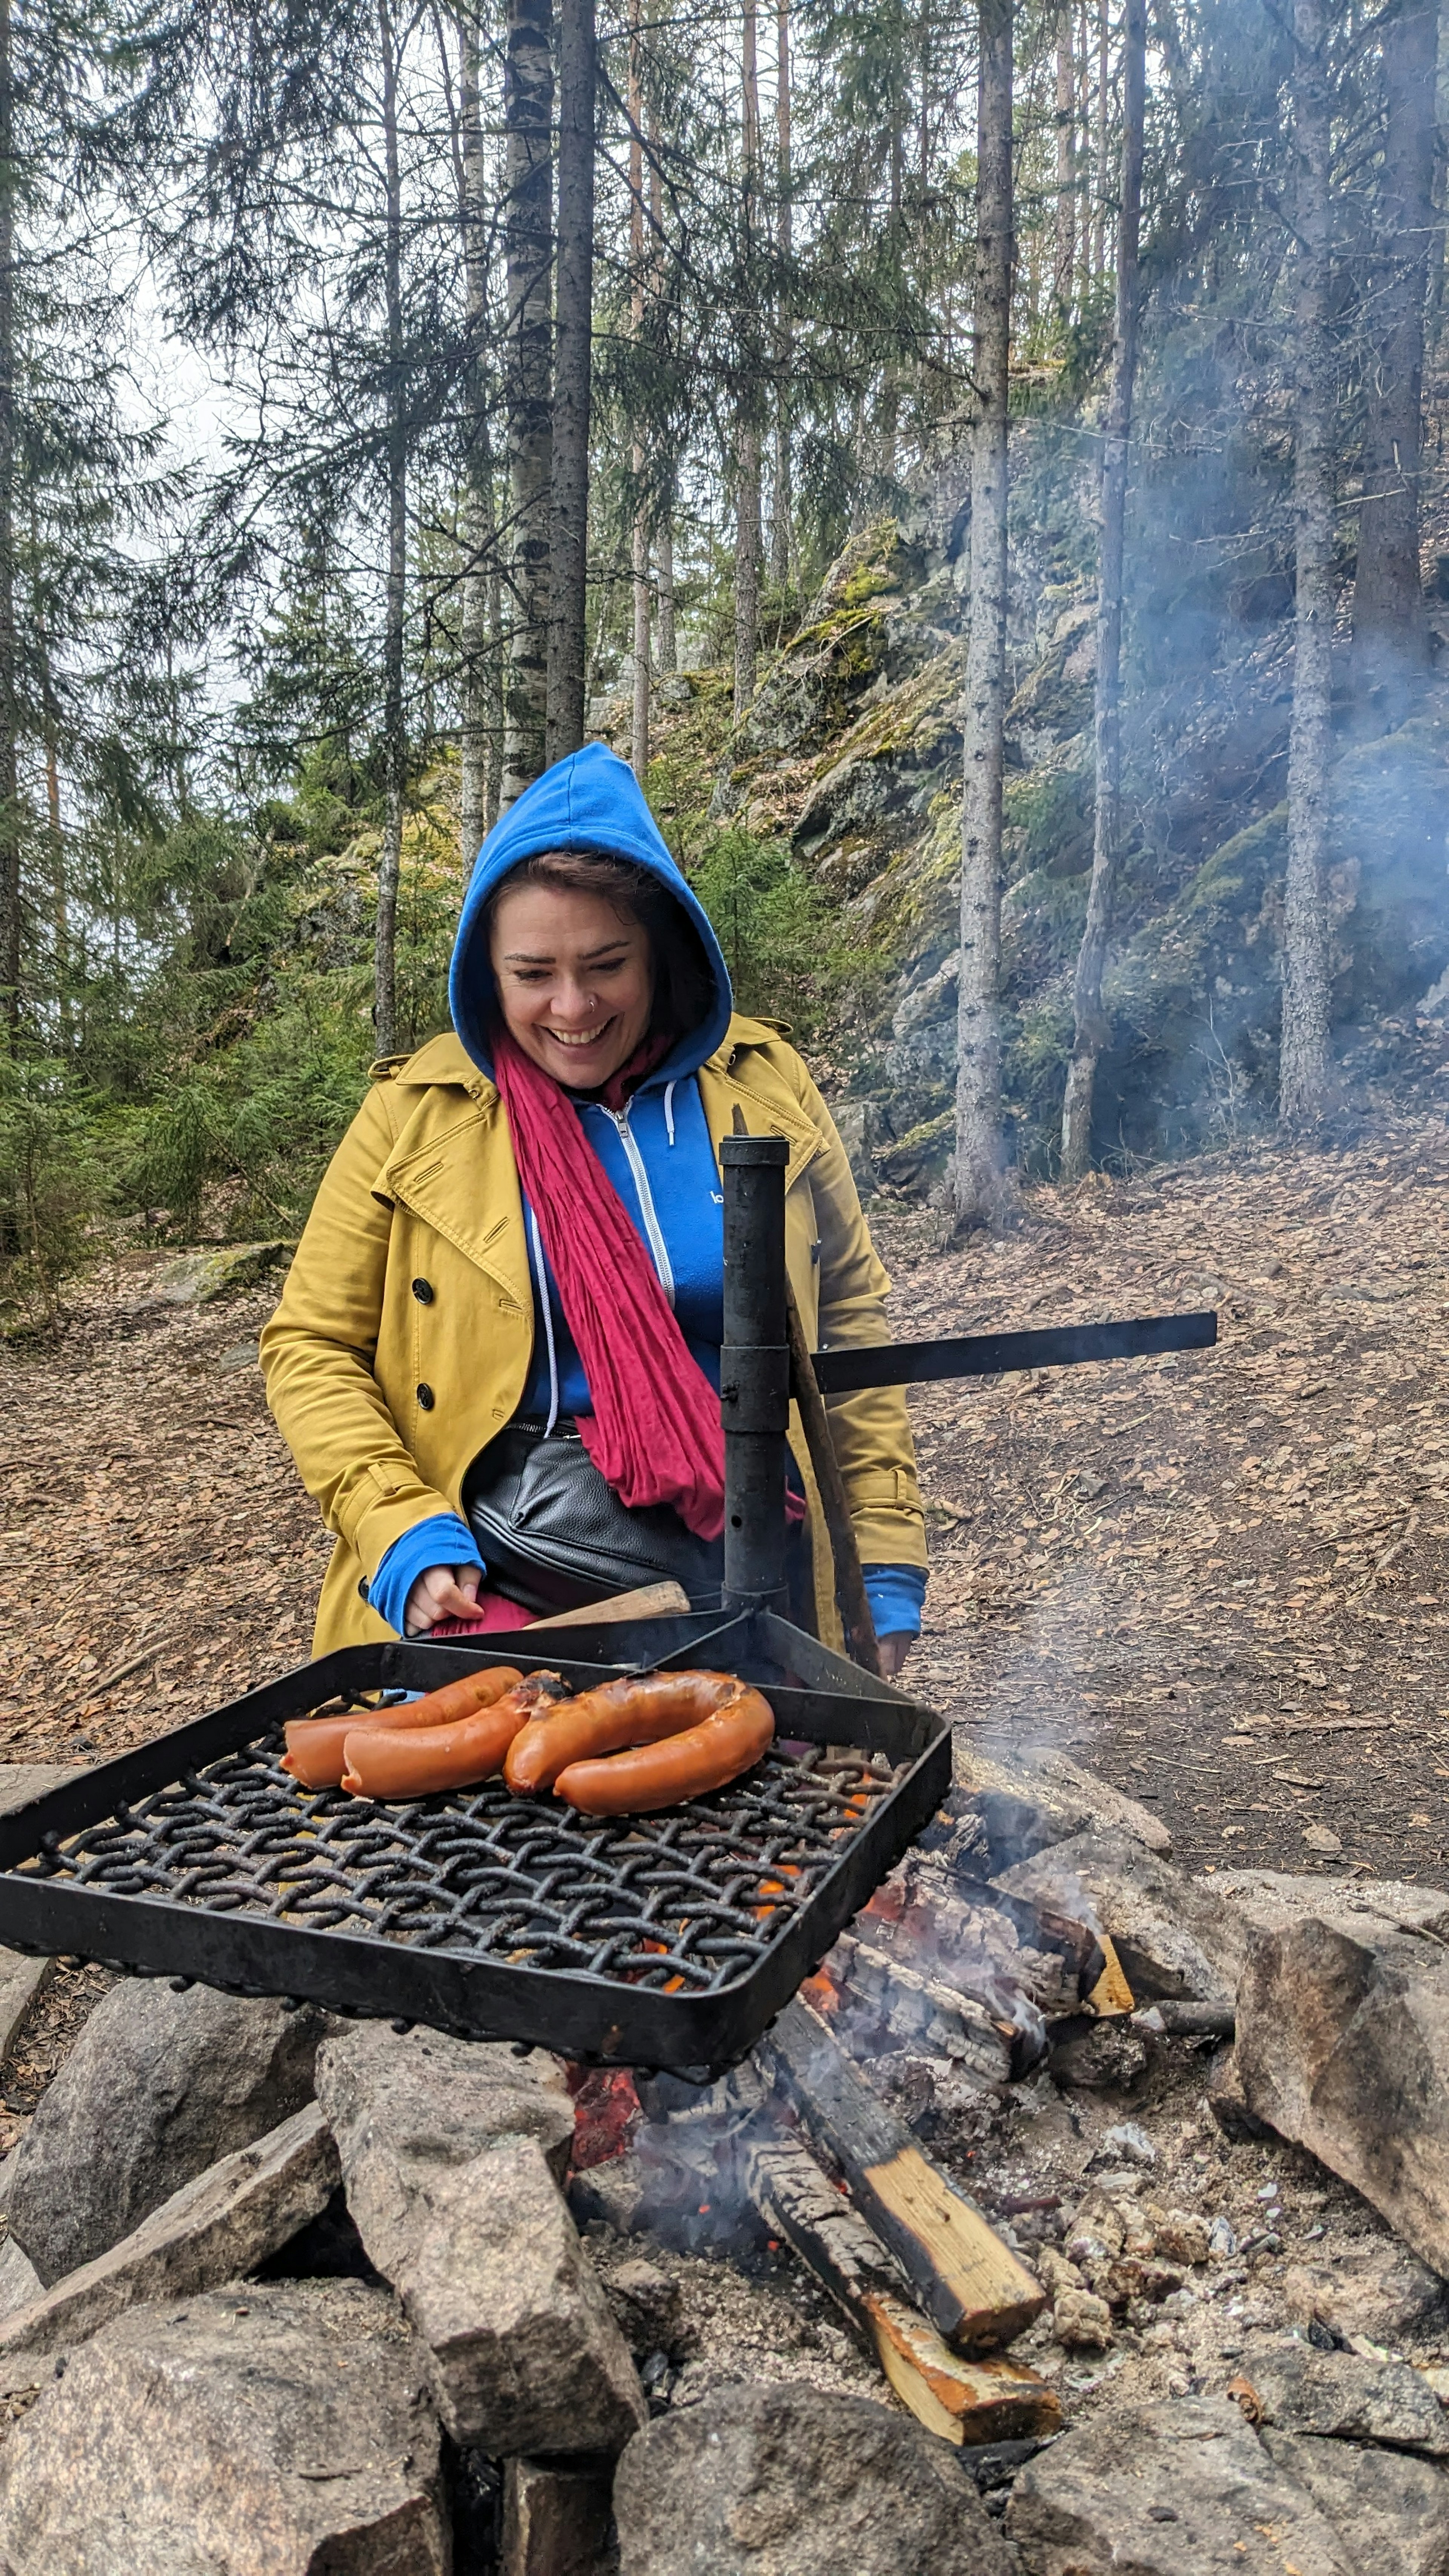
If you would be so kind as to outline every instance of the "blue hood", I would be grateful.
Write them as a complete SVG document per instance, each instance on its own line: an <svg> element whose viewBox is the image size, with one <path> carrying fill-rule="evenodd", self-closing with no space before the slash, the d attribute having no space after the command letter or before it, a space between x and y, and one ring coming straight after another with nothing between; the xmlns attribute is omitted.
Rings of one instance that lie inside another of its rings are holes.
<svg viewBox="0 0 1449 2576"><path fill-rule="evenodd" d="M701 1026L684 1036L650 1078L652 1084L696 1070L724 1041L733 1005L728 972L709 919L671 857L630 767L601 744L593 743L553 765L529 787L487 837L479 853L462 910L450 971L449 998L454 1026L471 1059L492 1078L489 1034L496 1011L496 987L488 952L484 915L488 899L506 876L525 859L552 850L584 851L627 859L648 869L677 901L699 935L713 977L714 1005Z"/></svg>

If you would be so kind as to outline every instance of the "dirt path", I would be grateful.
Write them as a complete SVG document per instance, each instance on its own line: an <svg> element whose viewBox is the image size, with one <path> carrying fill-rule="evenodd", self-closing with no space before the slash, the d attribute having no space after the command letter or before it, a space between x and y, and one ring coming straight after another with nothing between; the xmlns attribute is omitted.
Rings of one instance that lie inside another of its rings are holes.
<svg viewBox="0 0 1449 2576"><path fill-rule="evenodd" d="M896 1329L914 1335L1218 1305L1223 1339L1215 1353L922 1390L913 1400L930 1511L934 1574L914 1677L987 1748L1053 1740L1160 1811L1193 1864L1228 1858L1449 1879L1449 1415L1449 1131L1438 1121L1381 1128L1372 1142L1333 1156L1234 1155L1029 1199L1006 1237L943 1258L927 1251L927 1219L903 1211L878 1229L896 1274ZM145 1259L83 1295L56 1346L0 1353L4 1509L0 1542L0 1756L84 1760L120 1749L303 1659L327 1545L266 1413L252 1353L269 1291L200 1309L165 1305Z"/></svg>
<svg viewBox="0 0 1449 2576"><path fill-rule="evenodd" d="M919 1390L913 1398L935 1564L917 1673L967 1738L990 1748L1053 1741L1161 1813L1193 1866L1229 1859L1449 1879L1449 1201L1449 1129L1438 1119L1380 1128L1373 1142L1332 1156L1242 1153L1027 1199L1021 1224L1004 1238L943 1259L922 1252L923 1219L879 1228L896 1273L895 1329L911 1336L1217 1306L1221 1339L1215 1352Z"/></svg>

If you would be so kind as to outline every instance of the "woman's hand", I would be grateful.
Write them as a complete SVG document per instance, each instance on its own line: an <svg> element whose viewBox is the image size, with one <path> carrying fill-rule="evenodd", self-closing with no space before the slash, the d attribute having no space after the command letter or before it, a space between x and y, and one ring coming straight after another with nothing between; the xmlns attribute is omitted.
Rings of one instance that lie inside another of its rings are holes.
<svg viewBox="0 0 1449 2576"><path fill-rule="evenodd" d="M916 1637L909 1632L892 1632L877 1639L882 1678L896 1678Z"/></svg>
<svg viewBox="0 0 1449 2576"><path fill-rule="evenodd" d="M404 1636L424 1635L441 1620L470 1618L474 1612L482 1570L476 1565L441 1566L430 1568L415 1583L408 1596L404 1618Z"/></svg>

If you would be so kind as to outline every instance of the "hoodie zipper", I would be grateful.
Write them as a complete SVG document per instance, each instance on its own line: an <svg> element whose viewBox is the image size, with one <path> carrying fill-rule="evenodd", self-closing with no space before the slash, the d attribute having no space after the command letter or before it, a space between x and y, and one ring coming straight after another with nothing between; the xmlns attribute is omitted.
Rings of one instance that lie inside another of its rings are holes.
<svg viewBox="0 0 1449 2576"><path fill-rule="evenodd" d="M612 1119L621 1140L639 1201L648 1245L663 1289L672 1307L675 1301L675 1282L669 1255L652 1196L646 1165L630 1125L630 1113L627 1107L621 1113L606 1109L602 1112Z"/></svg>

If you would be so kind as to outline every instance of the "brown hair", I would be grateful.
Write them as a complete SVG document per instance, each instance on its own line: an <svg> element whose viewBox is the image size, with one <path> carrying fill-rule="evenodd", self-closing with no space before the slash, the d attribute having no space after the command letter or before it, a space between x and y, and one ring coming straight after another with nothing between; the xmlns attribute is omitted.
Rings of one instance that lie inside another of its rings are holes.
<svg viewBox="0 0 1449 2576"><path fill-rule="evenodd" d="M649 939L654 985L650 1035L685 1036L707 1019L714 1001L714 980L700 936L680 903L648 868L626 859L574 850L556 850L537 854L520 862L493 890L485 910L484 933L490 947L495 910L504 893L530 884L600 896L622 917L637 922Z"/></svg>

